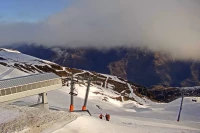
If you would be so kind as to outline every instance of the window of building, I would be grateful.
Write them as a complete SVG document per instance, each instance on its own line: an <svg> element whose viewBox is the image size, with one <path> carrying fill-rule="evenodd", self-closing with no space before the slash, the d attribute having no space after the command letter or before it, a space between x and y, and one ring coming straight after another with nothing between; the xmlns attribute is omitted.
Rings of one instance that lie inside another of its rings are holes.
<svg viewBox="0 0 200 133"><path fill-rule="evenodd" d="M41 86L41 82L38 82L37 84L37 88L40 88Z"/></svg>
<svg viewBox="0 0 200 133"><path fill-rule="evenodd" d="M42 87L43 87L47 86L45 84L47 83L43 82L41 83Z"/></svg>
<svg viewBox="0 0 200 133"><path fill-rule="evenodd" d="M11 87L11 91L12 95L14 93L16 93L16 88L14 86L12 89Z"/></svg>
<svg viewBox="0 0 200 133"><path fill-rule="evenodd" d="M5 89L6 95L7 95L11 94L11 92L10 88L6 88L8 89Z"/></svg>
<svg viewBox="0 0 200 133"><path fill-rule="evenodd" d="M54 81L54 85L57 84L57 79L54 79L53 83Z"/></svg>
<svg viewBox="0 0 200 133"><path fill-rule="evenodd" d="M37 83L33 83L32 85L32 89L36 89L37 87Z"/></svg>
<svg viewBox="0 0 200 133"><path fill-rule="evenodd" d="M22 86L22 91L26 91L26 85L24 86Z"/></svg>
<svg viewBox="0 0 200 133"><path fill-rule="evenodd" d="M47 85L50 86L51 85L51 81L47 81Z"/></svg>
<svg viewBox="0 0 200 133"><path fill-rule="evenodd" d="M16 86L17 92L21 92L22 90L21 91L21 86L17 87Z"/></svg>
<svg viewBox="0 0 200 133"><path fill-rule="evenodd" d="M31 90L32 88L32 84L28 85L27 86L27 90Z"/></svg>
<svg viewBox="0 0 200 133"><path fill-rule="evenodd" d="M3 88L1 91L1 96L4 96L5 94L5 90Z"/></svg>
<svg viewBox="0 0 200 133"><path fill-rule="evenodd" d="M49 81L51 82L51 85L54 85L54 80Z"/></svg>

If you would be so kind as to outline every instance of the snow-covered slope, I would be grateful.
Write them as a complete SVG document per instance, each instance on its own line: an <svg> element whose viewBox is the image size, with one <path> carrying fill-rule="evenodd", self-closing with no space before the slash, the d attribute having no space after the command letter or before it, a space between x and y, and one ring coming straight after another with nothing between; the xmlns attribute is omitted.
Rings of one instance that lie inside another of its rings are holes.
<svg viewBox="0 0 200 133"><path fill-rule="evenodd" d="M144 108L140 108L136 107L134 102L130 101L122 106L120 106L112 102L108 102L102 101L97 96L90 92L89 100L87 105L87 109L91 112L92 116L90 117L84 115L80 117L76 120L69 124L65 124L65 127L61 124L56 124L50 128L48 128L46 133L50 133L49 130L54 133L62 133L66 132L73 133L83 133L91 131L95 133L112 132L119 133L123 132L152 133L199 133L200 129L200 117L199 113L200 107L200 103L198 102L192 102L192 98L184 98L183 107L180 122L176 122L181 98L169 103L152 103ZM62 89L54 91L48 93L48 98L51 110L69 111L70 97L68 93L68 87L63 87ZM75 97L74 101L75 109L80 110L83 104L84 100L84 86L79 87L75 86L80 90L78 94L79 96ZM28 105L32 105L37 103L37 96L33 96L27 98L21 99L14 103L13 104L20 106ZM105 115L108 112L111 116L111 121L109 122L105 121L105 119L99 121L98 117L101 113ZM92 86L91 91L97 91L93 88ZM196 98L199 102L200 99ZM54 128L58 126L60 128ZM56 129L52 131L52 128Z"/></svg>
<svg viewBox="0 0 200 133"><path fill-rule="evenodd" d="M92 131L95 133L112 132L119 133L123 132L152 133L199 133L200 129L200 116L199 112L200 108L200 98L184 98L183 105L180 122L176 122L181 99L178 99L170 103L157 103L149 101L147 105L141 105L134 101L130 100L122 102L113 99L108 97L107 101L103 100L102 102L102 95L97 95L93 92L101 92L105 94L103 95L116 96L106 89L100 89L92 84L90 91L87 107L87 109L91 112L92 116L90 117L84 115L69 124L57 123L54 124L45 130L43 133L50 133L49 131L56 133L62 133L66 132L73 133L82 133ZM61 89L53 91L48 93L48 99L51 110L64 111L68 112L70 103L70 96L69 94L70 86L66 86ZM80 110L83 105L86 87L86 85L82 84L77 84L75 87L78 94L74 99L75 110ZM30 106L36 104L38 100L38 96L33 96L17 100L17 101L11 104L19 106ZM99 120L98 117L101 113L105 115L108 112L111 116L111 121ZM29 131L32 127L25 127L24 131ZM193 103L192 99L196 99L198 101ZM19 116L17 115L13 115L14 118ZM29 133L25 132L23 133Z"/></svg>
<svg viewBox="0 0 200 133"><path fill-rule="evenodd" d="M127 118L122 118L118 117L118 121L123 121L123 124L121 124L114 122L107 122L103 120L101 120L86 116L81 116L76 120L55 131L52 133L67 133L65 132L74 133L87 133L91 132L96 133L199 133L199 130L195 128L190 127L186 127L178 125L174 125L165 123L162 123L147 121L136 119L128 119L129 121L128 120L127 122Z"/></svg>

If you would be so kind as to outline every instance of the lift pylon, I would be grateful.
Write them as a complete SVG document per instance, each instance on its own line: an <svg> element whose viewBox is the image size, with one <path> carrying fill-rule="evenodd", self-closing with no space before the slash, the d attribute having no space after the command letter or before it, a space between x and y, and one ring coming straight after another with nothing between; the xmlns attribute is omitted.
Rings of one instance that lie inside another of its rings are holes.
<svg viewBox="0 0 200 133"><path fill-rule="evenodd" d="M84 101L84 106L83 104L82 110L86 110L86 107L89 93L91 80L90 77L89 75L87 88Z"/></svg>
<svg viewBox="0 0 200 133"><path fill-rule="evenodd" d="M77 112L78 111L78 112L82 111L86 111L89 112L86 107L87 106L87 102L89 94L90 86L92 80L93 80L90 75L89 73L89 78L88 76L87 81L88 79L87 84L88 82L85 96L83 107L82 105L82 110L78 110L74 110L74 96L77 96L77 94L75 94L74 89L75 91L74 84L75 86L75 82L79 83L78 80L74 80L74 78L72 74L71 80L71 84L70 93L69 93L71 96L70 111L71 112ZM86 78L85 76L82 80L86 79Z"/></svg>

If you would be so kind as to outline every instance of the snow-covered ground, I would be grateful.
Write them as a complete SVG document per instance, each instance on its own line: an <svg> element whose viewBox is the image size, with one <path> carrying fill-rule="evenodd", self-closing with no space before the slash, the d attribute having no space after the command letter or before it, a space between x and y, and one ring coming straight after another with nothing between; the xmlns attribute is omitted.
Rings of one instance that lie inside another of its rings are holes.
<svg viewBox="0 0 200 133"><path fill-rule="evenodd" d="M192 133L199 133L199 130L195 128L191 128L177 125L167 124L154 122L141 120L137 119L123 118L121 117L117 120L119 121L123 121L123 124L112 122L108 122L104 120L100 120L96 118L92 117L85 116L81 116L76 120L53 132L54 133L64 133L68 132L75 133L87 133L91 132L98 133L187 133L185 132ZM126 120L129 119L129 121Z"/></svg>
<svg viewBox="0 0 200 133"><path fill-rule="evenodd" d="M78 114L61 111L52 111L54 110L49 111L36 108L23 106L23 107L3 105L1 105L0 110L0 132L3 133L39 133L43 131L49 131L53 132L53 131L58 129L67 124L75 120L80 115ZM59 124L60 125L55 125L55 123ZM47 128L52 127L49 129Z"/></svg>
<svg viewBox="0 0 200 133"><path fill-rule="evenodd" d="M99 96L91 92L99 90L93 86L90 93L87 109L91 112L92 116L87 116L83 115L74 121L56 130L52 131L54 133L62 133L66 132L77 133L85 133L90 131L100 133L104 132L111 133L109 132L118 133L127 133L131 132L144 133L200 133L200 112L199 114L200 106L200 102L192 102L192 98L184 98L183 108L181 116L180 122L176 122L180 103L180 98L170 103L165 104L161 103L152 103L147 106L140 107L136 102L131 101L127 101L123 103L118 102L113 100L104 101L103 102ZM70 103L69 87L63 87L62 89L54 91L48 93L48 98L51 109L56 110L68 111ZM82 86L77 85L78 96L74 99L75 105L75 110L81 110L83 103L83 98L85 94L85 90L86 86L80 85ZM36 104L38 96L32 96L32 97L21 99L14 103L16 105L29 105ZM104 114L109 113L111 116L111 120L112 121L108 122L104 120L97 119L100 113ZM43 133L49 133L48 131ZM196 99L199 101L200 99ZM60 126L59 124L56 126Z"/></svg>

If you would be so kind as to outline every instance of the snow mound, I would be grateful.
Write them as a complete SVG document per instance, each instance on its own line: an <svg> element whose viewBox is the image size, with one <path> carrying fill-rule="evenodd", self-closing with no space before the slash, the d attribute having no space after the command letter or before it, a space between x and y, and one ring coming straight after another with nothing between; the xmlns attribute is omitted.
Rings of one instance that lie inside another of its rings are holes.
<svg viewBox="0 0 200 133"><path fill-rule="evenodd" d="M53 129L53 125L56 123L62 123L64 122L66 124L76 119L79 115L74 113L75 114L67 113L69 112L57 111L44 111L46 110L30 107L22 107L7 105L3 105L5 106L1 106L0 111L0 132L3 133L9 133L13 132L18 133L40 133L50 127Z"/></svg>

